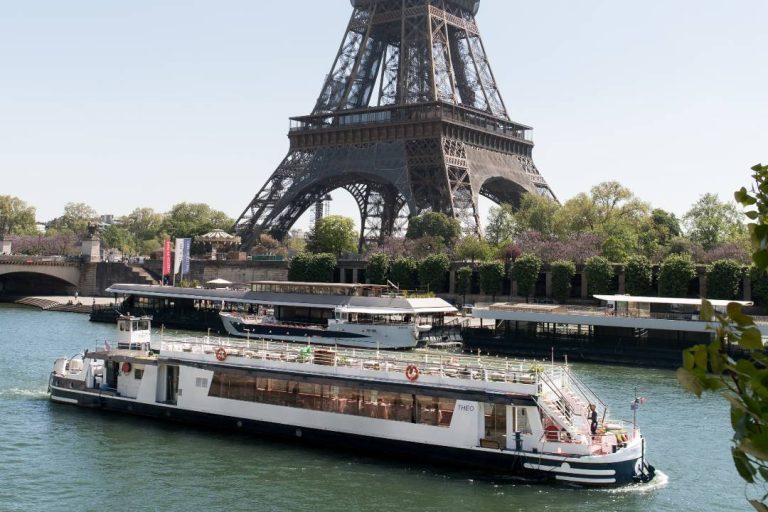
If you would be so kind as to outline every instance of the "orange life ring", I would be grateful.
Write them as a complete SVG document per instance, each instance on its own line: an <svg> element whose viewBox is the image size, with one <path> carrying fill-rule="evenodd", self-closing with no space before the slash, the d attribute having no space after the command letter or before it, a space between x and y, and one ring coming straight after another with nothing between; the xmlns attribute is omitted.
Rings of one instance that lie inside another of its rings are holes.
<svg viewBox="0 0 768 512"><path fill-rule="evenodd" d="M217 360L220 361L224 361L227 357L227 353L225 349L221 347L216 349L215 354Z"/></svg>
<svg viewBox="0 0 768 512"><path fill-rule="evenodd" d="M121 367L122 372L125 373L129 373L131 370L132 366L130 362L124 362Z"/></svg>
<svg viewBox="0 0 768 512"><path fill-rule="evenodd" d="M405 375L408 380L412 382L416 381L418 379L419 375L419 370L417 366L413 364L409 364L406 368L405 371Z"/></svg>

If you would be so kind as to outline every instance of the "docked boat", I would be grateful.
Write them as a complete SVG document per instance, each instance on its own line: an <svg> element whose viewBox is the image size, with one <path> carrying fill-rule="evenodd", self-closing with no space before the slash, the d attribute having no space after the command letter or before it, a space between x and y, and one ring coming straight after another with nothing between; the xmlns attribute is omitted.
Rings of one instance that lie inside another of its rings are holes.
<svg viewBox="0 0 768 512"><path fill-rule="evenodd" d="M179 328L221 331L231 336L343 346L377 348L409 348L434 342L460 341L460 328L456 321L446 323L446 315L454 315L458 310L441 298L433 297L406 296L385 285L365 284L270 281L255 281L243 290L162 287L149 285L115 284L106 290L124 298L118 311L109 311L109 318L114 320L120 314L138 314L152 316L156 324Z"/></svg>
<svg viewBox="0 0 768 512"><path fill-rule="evenodd" d="M151 341L147 318L123 317L118 322L118 339L75 357L56 359L49 381L50 399L54 402L270 436L298 442L405 458L410 462L429 461L498 474L587 486L612 486L653 479L654 470L645 457L645 441L636 425L608 419L607 408L589 388L578 380L567 365L427 352L332 348L261 340L204 337L200 338L165 337ZM595 404L600 423L592 433L589 404Z"/></svg>
<svg viewBox="0 0 768 512"><path fill-rule="evenodd" d="M327 320L326 324L278 320L271 312L256 315L225 312L220 313L222 323L227 333L232 336L251 338L265 338L273 340L301 342L316 344L389 349L396 348L411 348L417 346L423 333L429 332L432 327L430 323L419 323L420 318L414 309L403 310L394 308L372 307L355 307L343 306L334 309L334 317Z"/></svg>

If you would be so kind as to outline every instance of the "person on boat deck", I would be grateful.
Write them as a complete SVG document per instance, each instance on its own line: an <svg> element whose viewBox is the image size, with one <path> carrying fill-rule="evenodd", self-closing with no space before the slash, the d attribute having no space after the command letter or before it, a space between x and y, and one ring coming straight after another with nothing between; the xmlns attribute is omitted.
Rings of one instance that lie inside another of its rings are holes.
<svg viewBox="0 0 768 512"><path fill-rule="evenodd" d="M598 416L595 404L589 404L588 417L590 421L590 429L592 434L595 435L597 431L598 423Z"/></svg>

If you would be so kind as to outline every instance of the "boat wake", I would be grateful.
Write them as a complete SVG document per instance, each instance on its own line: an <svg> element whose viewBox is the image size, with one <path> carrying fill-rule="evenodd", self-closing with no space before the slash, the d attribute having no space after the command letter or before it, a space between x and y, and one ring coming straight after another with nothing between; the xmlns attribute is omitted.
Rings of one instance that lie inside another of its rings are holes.
<svg viewBox="0 0 768 512"><path fill-rule="evenodd" d="M28 389L14 388L8 388L6 389L0 389L0 398L5 399L9 398L10 399L18 398L38 400L45 400L49 397L45 388Z"/></svg>
<svg viewBox="0 0 768 512"><path fill-rule="evenodd" d="M638 493L643 493L652 492L667 486L669 482L669 476L656 468L655 476L651 482L631 484L623 487L605 489L606 492L613 494Z"/></svg>

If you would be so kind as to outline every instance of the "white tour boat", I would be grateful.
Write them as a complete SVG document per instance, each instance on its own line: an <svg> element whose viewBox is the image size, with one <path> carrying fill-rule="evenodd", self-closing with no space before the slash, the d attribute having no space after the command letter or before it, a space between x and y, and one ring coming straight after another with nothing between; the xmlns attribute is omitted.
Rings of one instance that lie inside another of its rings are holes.
<svg viewBox="0 0 768 512"><path fill-rule="evenodd" d="M653 479L654 470L645 457L645 441L636 425L607 419L605 405L564 365L424 352L390 352L362 349L342 349L260 340L164 337L151 343L148 318L124 317L118 320L118 340L80 355L56 360L49 380L50 398L55 402L271 436L304 443L404 457L410 461L428 461L502 474L580 485L609 486ZM601 425L591 433L588 405L596 403Z"/></svg>

